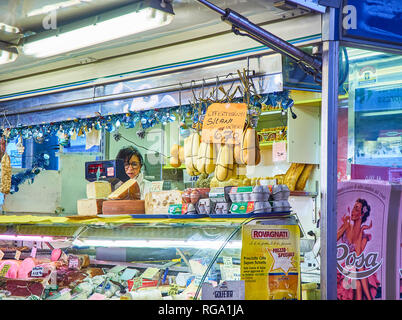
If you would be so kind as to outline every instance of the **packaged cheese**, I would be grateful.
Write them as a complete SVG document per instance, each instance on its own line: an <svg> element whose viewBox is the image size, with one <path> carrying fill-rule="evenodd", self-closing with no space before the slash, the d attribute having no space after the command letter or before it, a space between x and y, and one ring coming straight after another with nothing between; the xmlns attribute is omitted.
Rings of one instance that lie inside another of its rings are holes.
<svg viewBox="0 0 402 320"><path fill-rule="evenodd" d="M102 213L102 205L104 200L102 199L81 199L77 201L77 211L78 215L83 216L95 216Z"/></svg>
<svg viewBox="0 0 402 320"><path fill-rule="evenodd" d="M109 201L110 200L139 200L141 197L139 185L135 179L130 179L124 183L108 196Z"/></svg>
<svg viewBox="0 0 402 320"><path fill-rule="evenodd" d="M152 192L146 193L145 198L145 214L168 214L169 210L169 206L175 204L182 204L182 191L176 190L172 190L170 191L166 191Z"/></svg>
<svg viewBox="0 0 402 320"><path fill-rule="evenodd" d="M88 199L106 199L112 191L111 189L111 185L109 182L105 181L95 181L87 184L86 190Z"/></svg>

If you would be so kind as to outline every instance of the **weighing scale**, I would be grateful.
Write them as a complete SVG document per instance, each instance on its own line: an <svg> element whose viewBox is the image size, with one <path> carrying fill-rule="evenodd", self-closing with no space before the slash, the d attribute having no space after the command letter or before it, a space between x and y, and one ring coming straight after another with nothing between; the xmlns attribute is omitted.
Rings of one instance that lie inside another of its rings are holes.
<svg viewBox="0 0 402 320"><path fill-rule="evenodd" d="M107 181L111 183L112 185L120 181L126 182L130 177L125 173L124 161L119 159L120 160L102 160L85 162L85 179L90 182L101 180Z"/></svg>

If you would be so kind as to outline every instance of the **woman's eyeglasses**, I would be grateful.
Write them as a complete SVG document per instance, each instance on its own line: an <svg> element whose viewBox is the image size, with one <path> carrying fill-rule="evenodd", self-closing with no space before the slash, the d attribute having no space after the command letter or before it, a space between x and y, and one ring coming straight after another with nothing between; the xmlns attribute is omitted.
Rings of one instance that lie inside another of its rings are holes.
<svg viewBox="0 0 402 320"><path fill-rule="evenodd" d="M128 169L130 166L134 169L139 167L140 165L140 163L138 162L133 162L129 163L125 163L124 167L126 168L124 169Z"/></svg>

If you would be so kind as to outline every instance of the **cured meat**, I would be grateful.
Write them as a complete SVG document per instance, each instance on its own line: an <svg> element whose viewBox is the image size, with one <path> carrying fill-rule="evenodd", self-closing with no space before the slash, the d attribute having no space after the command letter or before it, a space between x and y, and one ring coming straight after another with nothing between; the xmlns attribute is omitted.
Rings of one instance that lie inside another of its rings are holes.
<svg viewBox="0 0 402 320"><path fill-rule="evenodd" d="M11 266L5 275L6 278L15 279L17 279L18 274L18 270L21 262L16 260L5 260L0 263L0 270L1 270L7 265Z"/></svg>
<svg viewBox="0 0 402 320"><path fill-rule="evenodd" d="M62 253L61 249L57 248L58 249L53 249L51 253L51 261L56 261L60 258Z"/></svg>
<svg viewBox="0 0 402 320"><path fill-rule="evenodd" d="M18 270L18 274L17 278L20 279L25 279L29 278L29 275L32 270L36 265L36 263L34 259L30 257L29 258L25 258L21 263Z"/></svg>
<svg viewBox="0 0 402 320"><path fill-rule="evenodd" d="M16 296L27 297L31 295L41 296L44 290L44 287L41 281L35 280L7 280L6 286L6 290L10 291L12 296Z"/></svg>

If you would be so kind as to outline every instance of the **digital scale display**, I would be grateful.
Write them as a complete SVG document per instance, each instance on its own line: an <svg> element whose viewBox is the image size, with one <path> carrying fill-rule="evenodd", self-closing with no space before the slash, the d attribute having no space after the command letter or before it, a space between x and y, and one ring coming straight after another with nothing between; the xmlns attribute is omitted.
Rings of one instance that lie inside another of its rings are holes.
<svg viewBox="0 0 402 320"><path fill-rule="evenodd" d="M124 168L124 164L123 160L101 160L99 161L93 161L85 163L85 179L90 182L100 180L106 180L110 182L117 179L125 182L129 178L126 174Z"/></svg>

